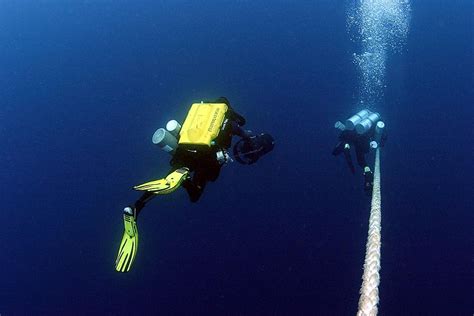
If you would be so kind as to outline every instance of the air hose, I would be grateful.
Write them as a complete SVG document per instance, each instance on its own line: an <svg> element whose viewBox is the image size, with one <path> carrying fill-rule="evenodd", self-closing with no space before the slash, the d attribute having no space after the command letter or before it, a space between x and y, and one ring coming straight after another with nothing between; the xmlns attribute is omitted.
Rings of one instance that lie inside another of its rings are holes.
<svg viewBox="0 0 474 316"><path fill-rule="evenodd" d="M357 315L362 316L377 315L378 310L379 294L378 288L380 281L380 276L379 272L381 266L380 262L381 254L381 200L380 177L380 151L379 147L376 151L375 165L374 170L374 182L372 196L371 209L369 221L368 237L366 247L366 252L364 266L364 270L362 278L363 282L360 291L359 305Z"/></svg>

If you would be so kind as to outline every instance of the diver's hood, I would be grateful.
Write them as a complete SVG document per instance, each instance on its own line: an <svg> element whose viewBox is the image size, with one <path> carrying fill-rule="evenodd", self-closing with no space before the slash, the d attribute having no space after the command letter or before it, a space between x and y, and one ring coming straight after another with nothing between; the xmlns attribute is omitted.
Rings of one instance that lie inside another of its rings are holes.
<svg viewBox="0 0 474 316"><path fill-rule="evenodd" d="M255 163L258 159L267 153L273 150L274 146L274 140L272 136L268 134L263 133L259 135L246 138L243 138L236 143L233 148L233 153L235 158L239 163L246 164L251 164Z"/></svg>

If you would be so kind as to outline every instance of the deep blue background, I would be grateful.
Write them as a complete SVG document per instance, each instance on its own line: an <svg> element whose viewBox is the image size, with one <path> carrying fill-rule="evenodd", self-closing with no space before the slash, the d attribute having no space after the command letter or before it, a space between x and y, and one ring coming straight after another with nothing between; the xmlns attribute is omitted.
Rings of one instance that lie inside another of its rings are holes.
<svg viewBox="0 0 474 316"><path fill-rule="evenodd" d="M350 315L356 313L367 231L369 200L363 195L360 175L352 178L343 162L329 155L335 140L334 122L354 112L359 79L351 59L355 46L346 30L346 5L337 1L274 1L264 4L251 1L73 1L1 1L0 10L0 111L2 208L0 290L0 314L5 315L114 314L213 315ZM378 108L389 127L390 139L382 154L383 233L380 312L384 315L465 315L473 313L473 136L473 44L472 1L414 0L410 33L403 54L391 57L388 63L386 99ZM170 119L183 119L190 103L225 95L245 117L251 129L271 132L278 141L274 152L254 166L227 165L217 183L209 185L199 204L189 204L184 190L153 202L139 217L140 247L133 271L128 274L117 274L112 267L122 232L121 209L137 197L130 186L165 175L169 157L151 144L151 134Z"/></svg>

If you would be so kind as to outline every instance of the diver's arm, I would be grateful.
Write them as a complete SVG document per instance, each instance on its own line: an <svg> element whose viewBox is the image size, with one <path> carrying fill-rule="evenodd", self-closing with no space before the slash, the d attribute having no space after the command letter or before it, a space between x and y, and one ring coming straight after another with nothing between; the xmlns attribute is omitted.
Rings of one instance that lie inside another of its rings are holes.
<svg viewBox="0 0 474 316"><path fill-rule="evenodd" d="M232 135L234 135L238 136L242 138L248 138L252 136L254 136L253 135L252 131L243 129L237 122L233 121L231 121L232 127Z"/></svg>
<svg viewBox="0 0 474 316"><path fill-rule="evenodd" d="M223 103L227 104L229 108L229 112L228 116L230 120L236 122L239 126L243 126L247 123L246 122L245 118L234 110L230 104L229 100L225 97L219 97L219 98L213 101L212 103Z"/></svg>
<svg viewBox="0 0 474 316"><path fill-rule="evenodd" d="M341 142L338 142L336 146L334 148L332 152L332 155L337 156L343 152L344 150L344 142L340 141Z"/></svg>
<svg viewBox="0 0 474 316"><path fill-rule="evenodd" d="M353 164L350 152L350 147L351 149L350 143L353 135L354 134L350 132L346 130L342 131L338 137L339 141L333 150L332 155L337 156L343 153L346 162L351 172L354 174L355 172L354 164Z"/></svg>
<svg viewBox="0 0 474 316"><path fill-rule="evenodd" d="M350 146L347 142L345 145L344 143L343 154L344 152L344 157L349 168L354 175L355 172L355 168L353 164L350 152Z"/></svg>
<svg viewBox="0 0 474 316"><path fill-rule="evenodd" d="M222 97L222 96L220 97L215 100L209 103L224 103L228 105L230 108L230 103L228 99L226 97Z"/></svg>
<svg viewBox="0 0 474 316"><path fill-rule="evenodd" d="M239 126L244 126L246 123L246 121L244 117L236 112L231 108L230 109L230 113L229 117L232 121L236 122Z"/></svg>
<svg viewBox="0 0 474 316"><path fill-rule="evenodd" d="M197 170L192 178L189 178L184 181L182 185L188 194L190 201L193 203L197 202L200 198L203 192L206 185L207 181L205 177L205 171L201 170Z"/></svg>
<svg viewBox="0 0 474 316"><path fill-rule="evenodd" d="M229 119L235 122L240 126L244 126L246 123L246 119L241 115L234 110L230 104L230 103L227 98L223 97L221 97L214 101L216 103L224 103L228 105L229 109L229 113L228 115Z"/></svg>

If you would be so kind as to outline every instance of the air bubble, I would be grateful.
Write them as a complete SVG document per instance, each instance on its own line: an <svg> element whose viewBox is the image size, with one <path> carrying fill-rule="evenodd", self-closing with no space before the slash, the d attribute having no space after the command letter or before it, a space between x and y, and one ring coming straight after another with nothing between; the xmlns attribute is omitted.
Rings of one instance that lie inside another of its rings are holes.
<svg viewBox="0 0 474 316"><path fill-rule="evenodd" d="M385 71L387 56L391 53L396 53L400 51L404 45L409 30L410 10L410 4L408 0L361 0L356 7L350 8L347 23L353 40L360 40L362 44L361 47L362 54L353 53L354 63L358 65L360 70L362 80L361 87L361 100L366 100L372 103L379 101L383 95L385 84Z"/></svg>

